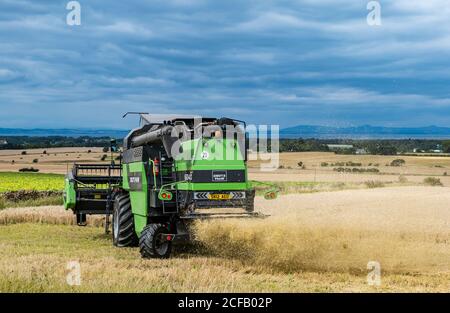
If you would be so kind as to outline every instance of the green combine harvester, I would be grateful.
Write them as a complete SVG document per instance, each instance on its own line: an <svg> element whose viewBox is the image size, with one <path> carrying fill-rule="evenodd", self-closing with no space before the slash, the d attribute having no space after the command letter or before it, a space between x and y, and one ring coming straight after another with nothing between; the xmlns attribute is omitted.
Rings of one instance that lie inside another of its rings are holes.
<svg viewBox="0 0 450 313"><path fill-rule="evenodd" d="M164 116L139 113L141 121L140 127L133 130L124 138L120 164L115 164L111 158L111 164L74 164L72 171L68 173L65 181L64 204L66 209L72 209L80 226L86 225L86 216L92 214L105 215L106 232L109 228L109 216L112 215L112 230L113 244L118 247L139 246L142 257L166 258L170 255L173 243L189 240L189 225L193 220L216 218L245 218L264 217L254 211L255 190L247 177L247 148L244 122L227 118L201 118L194 116ZM277 195L273 191L266 194L266 198L273 198ZM111 152L118 149L112 140Z"/></svg>

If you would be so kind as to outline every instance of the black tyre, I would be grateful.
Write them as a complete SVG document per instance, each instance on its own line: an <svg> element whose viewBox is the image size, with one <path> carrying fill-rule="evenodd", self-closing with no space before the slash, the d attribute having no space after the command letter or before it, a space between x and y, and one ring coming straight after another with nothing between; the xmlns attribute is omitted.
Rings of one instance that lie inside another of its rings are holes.
<svg viewBox="0 0 450 313"><path fill-rule="evenodd" d="M255 190L249 190L251 191L247 191L246 196L245 203L245 207L244 207L246 212L250 212L248 213L254 212L254 206Z"/></svg>
<svg viewBox="0 0 450 313"><path fill-rule="evenodd" d="M133 215L132 213L130 199L128 194L121 194L116 197L114 202L113 219L112 225L113 231L113 244L118 247L123 247L136 246L138 242L137 236L135 232Z"/></svg>
<svg viewBox="0 0 450 313"><path fill-rule="evenodd" d="M140 237L139 241L140 253L143 258L168 258L170 255L172 247L172 242L168 241L161 235L169 233L167 227L162 224L154 223L147 225L143 230Z"/></svg>

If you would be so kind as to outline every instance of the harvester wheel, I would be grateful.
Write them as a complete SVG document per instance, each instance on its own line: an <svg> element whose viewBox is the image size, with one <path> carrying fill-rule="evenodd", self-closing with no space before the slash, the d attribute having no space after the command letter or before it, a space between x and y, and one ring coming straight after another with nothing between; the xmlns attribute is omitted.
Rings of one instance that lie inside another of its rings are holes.
<svg viewBox="0 0 450 313"><path fill-rule="evenodd" d="M113 220L112 226L113 228L113 244L118 247L136 246L138 241L137 235L136 235L134 227L134 222L129 195L125 194L117 196L114 201Z"/></svg>
<svg viewBox="0 0 450 313"><path fill-rule="evenodd" d="M143 258L168 258L170 255L172 246L172 242L165 239L163 234L167 234L169 231L164 225L156 223L152 223L147 225L143 230L139 240L140 252Z"/></svg>

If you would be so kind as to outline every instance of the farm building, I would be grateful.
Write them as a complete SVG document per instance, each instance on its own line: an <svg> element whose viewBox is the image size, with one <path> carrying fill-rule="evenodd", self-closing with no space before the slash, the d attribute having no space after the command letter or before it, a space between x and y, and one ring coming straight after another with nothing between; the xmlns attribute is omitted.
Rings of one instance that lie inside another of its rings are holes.
<svg viewBox="0 0 450 313"><path fill-rule="evenodd" d="M360 149L356 149L355 153L357 154L364 155L369 153L365 150L367 149L361 148Z"/></svg>
<svg viewBox="0 0 450 313"><path fill-rule="evenodd" d="M353 145L337 144L327 144L328 148L331 150L335 150L348 149L352 149L354 148Z"/></svg>

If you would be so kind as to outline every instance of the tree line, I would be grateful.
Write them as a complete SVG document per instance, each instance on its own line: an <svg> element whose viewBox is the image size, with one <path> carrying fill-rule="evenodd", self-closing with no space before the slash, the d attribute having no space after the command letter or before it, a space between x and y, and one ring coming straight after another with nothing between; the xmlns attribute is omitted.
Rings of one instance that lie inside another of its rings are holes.
<svg viewBox="0 0 450 313"><path fill-rule="evenodd" d="M8 136L6 137L1 137L0 139L4 140L8 143L0 145L0 149L4 150L7 149L24 149L47 148L70 147L109 147L110 143L110 137L92 137L86 136L78 137L52 136L45 137L17 136Z"/></svg>
<svg viewBox="0 0 450 313"><path fill-rule="evenodd" d="M280 152L326 152L333 151L340 154L353 154L362 149L365 153L377 155L391 155L416 152L430 152L434 150L441 150L446 153L450 153L450 140L406 139L312 139L280 139L279 146ZM9 136L0 138L6 140L7 144L1 144L0 149L22 149L45 148L68 147L110 147L110 137L92 137L88 136L76 137L55 136L41 137L19 136ZM334 149L330 150L329 145L344 145L353 146L350 148ZM122 141L121 139L117 139L119 145ZM269 141L268 147L271 146Z"/></svg>
<svg viewBox="0 0 450 313"><path fill-rule="evenodd" d="M280 139L280 152L296 152L319 151L333 151L340 154L356 154L357 152L378 155L391 155L418 152L431 152L435 150L441 150L446 153L450 153L450 141L419 139ZM347 148L347 147L332 149L330 149L328 145L342 145L353 146Z"/></svg>

